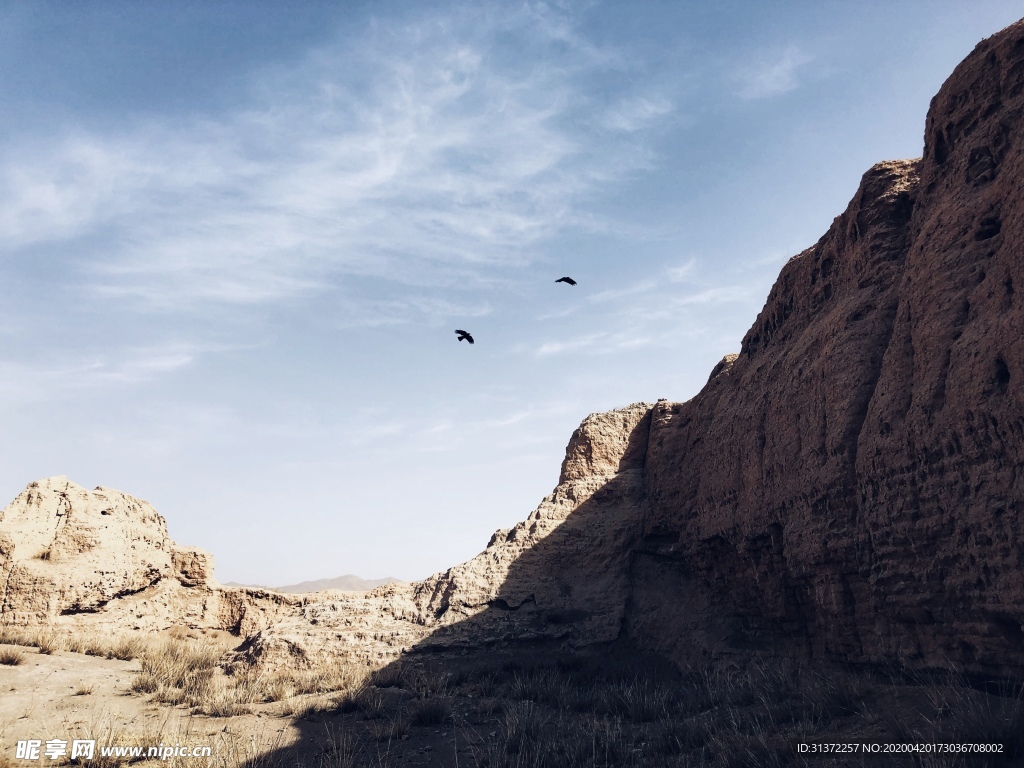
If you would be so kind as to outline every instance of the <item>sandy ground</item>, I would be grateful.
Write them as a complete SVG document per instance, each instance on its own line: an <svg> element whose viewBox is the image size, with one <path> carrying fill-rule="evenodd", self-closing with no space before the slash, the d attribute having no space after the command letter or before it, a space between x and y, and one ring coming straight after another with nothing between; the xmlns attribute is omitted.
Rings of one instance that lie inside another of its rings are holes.
<svg viewBox="0 0 1024 768"><path fill-rule="evenodd" d="M131 694L129 690L133 678L139 669L139 662L113 660L62 651L43 656L34 648L0 645L0 651L11 648L24 655L24 662L17 666L0 665L0 765L15 760L17 740L94 738L99 745L123 746L168 744L207 745L223 751L231 741L244 740L247 753L258 752L260 744L268 750L293 742L299 734L290 721L263 711L232 718L215 718L193 715L185 708L151 703L148 697ZM18 760L12 764L25 766L30 763ZM235 745L230 751L239 752Z"/></svg>
<svg viewBox="0 0 1024 768"><path fill-rule="evenodd" d="M472 736L450 726L416 728L393 739L372 730L381 727L355 715L319 711L298 717L288 710L297 704L330 703L332 695L311 696L251 706L251 713L232 717L210 717L191 713L187 707L153 703L151 697L130 692L131 683L140 666L138 661L118 661L60 650L46 656L33 647L0 645L0 652L11 649L23 655L24 661L17 666L0 665L0 767L27 766L34 763L16 758L17 741L30 739L53 740L95 739L99 746L140 746L174 745L212 747L211 759L193 758L177 761L133 761L132 765L163 764L233 766L261 762L261 758L272 757L274 763L318 765L328 756L358 744L363 758L379 765L420 766L434 768L474 764L467 754ZM65 764L66 759L49 760L42 754L37 764ZM400 696L398 691L390 691L387 695Z"/></svg>

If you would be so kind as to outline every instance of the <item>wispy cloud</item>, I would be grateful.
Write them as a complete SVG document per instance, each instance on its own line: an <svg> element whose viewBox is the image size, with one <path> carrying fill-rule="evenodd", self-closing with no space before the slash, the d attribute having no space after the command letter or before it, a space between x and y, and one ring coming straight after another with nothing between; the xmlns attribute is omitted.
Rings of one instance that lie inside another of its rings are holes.
<svg viewBox="0 0 1024 768"><path fill-rule="evenodd" d="M163 345L135 348L127 348L111 352L87 354L57 362L37 362L0 360L0 395L5 404L53 399L84 389L110 386L139 384L191 365L199 355L210 350L188 344L175 342Z"/></svg>
<svg viewBox="0 0 1024 768"><path fill-rule="evenodd" d="M624 333L600 332L592 334L588 334L565 340L547 342L541 345L536 352L537 356L543 357L570 352L582 352L590 354L610 354L638 347L646 346L652 343L652 339L647 336L642 336Z"/></svg>
<svg viewBox="0 0 1024 768"><path fill-rule="evenodd" d="M697 265L697 260L695 257L690 259L685 263L675 267L671 267L666 270L666 276L671 283L675 283L687 281L694 273L695 268Z"/></svg>
<svg viewBox="0 0 1024 768"><path fill-rule="evenodd" d="M349 39L310 53L299 65L262 72L245 107L228 113L188 117L174 125L136 121L115 135L76 131L46 144L21 137L8 145L0 161L0 235L8 251L39 244L59 244L74 257L74 270L94 298L126 300L137 309L191 311L213 303L243 305L285 301L342 287L347 279L371 277L414 288L474 275L489 266L525 264L536 244L568 228L590 227L582 202L609 182L645 165L642 132L675 109L668 98L624 91L598 107L590 92L600 72L629 64L576 35L569 19L538 5L524 10L457 12L446 18L374 26L355 44ZM417 311L415 296L379 302L360 294L359 323L393 322ZM511 58L501 47L507 37L526 37L537 50Z"/></svg>
<svg viewBox="0 0 1024 768"><path fill-rule="evenodd" d="M738 93L742 99L762 99L790 92L799 86L799 69L814 60L812 57L795 46L789 46L779 53L737 70L735 76L739 84Z"/></svg>
<svg viewBox="0 0 1024 768"><path fill-rule="evenodd" d="M674 106L672 102L662 95L649 95L632 97L615 105L608 110L604 118L604 124L612 130L630 133L650 127L655 122L660 118L673 112Z"/></svg>

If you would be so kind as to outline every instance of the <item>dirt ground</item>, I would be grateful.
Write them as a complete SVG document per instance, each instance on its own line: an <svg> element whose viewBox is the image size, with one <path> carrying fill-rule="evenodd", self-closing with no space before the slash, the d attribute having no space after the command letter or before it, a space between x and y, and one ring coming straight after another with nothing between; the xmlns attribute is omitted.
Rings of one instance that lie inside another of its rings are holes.
<svg viewBox="0 0 1024 768"><path fill-rule="evenodd" d="M171 746L210 747L210 756L130 760L131 765L213 766L221 768L675 768L686 766L825 766L829 765L946 766L1020 765L1022 760L962 759L923 755L879 760L822 758L804 759L794 754L793 742L1002 740L1019 754L1024 746L1024 700L1021 693L992 695L960 683L916 681L756 669L740 677L674 677L653 667L639 673L630 661L617 669L603 657L540 657L531 661L520 655L408 660L349 690L294 696L247 705L241 715L212 717L180 704L156 703L155 696L131 691L141 664L60 650L44 655L35 647L0 645L0 651L21 654L21 664L0 664L0 768L68 762L41 755L34 763L17 757L18 741L94 739L99 747ZM96 758L83 764L107 768L127 761ZM206 638L224 650L238 639Z"/></svg>
<svg viewBox="0 0 1024 768"><path fill-rule="evenodd" d="M344 713L335 709L336 694L306 695L285 701L250 705L250 713L225 718L193 714L188 707L154 703L152 697L131 692L132 681L141 668L139 660L121 661L64 651L42 654L36 648L0 644L0 652L7 650L22 654L24 661L16 666L0 665L0 766L27 766L33 763L16 757L17 741L95 739L97 746L145 747L180 744L187 747L210 746L212 757L171 760L172 764L232 766L267 763L346 766L363 764L443 767L472 765L468 741L479 741L450 725L412 728L389 734L390 724L359 712ZM392 690L381 693L382 709L395 705L403 692ZM133 765L159 765L165 760L132 760ZM43 754L36 762L61 765L66 759L50 760Z"/></svg>

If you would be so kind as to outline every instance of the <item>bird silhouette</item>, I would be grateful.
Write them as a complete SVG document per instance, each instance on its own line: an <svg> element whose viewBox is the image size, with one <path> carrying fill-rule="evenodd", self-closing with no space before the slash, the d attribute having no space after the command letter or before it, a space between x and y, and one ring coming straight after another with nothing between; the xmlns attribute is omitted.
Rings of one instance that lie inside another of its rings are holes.
<svg viewBox="0 0 1024 768"><path fill-rule="evenodd" d="M467 331L461 330L455 330L455 333L459 335L458 341L467 340L471 344L475 343L473 338Z"/></svg>
<svg viewBox="0 0 1024 768"><path fill-rule="evenodd" d="M554 281L557 283L566 283L573 286L577 285L577 282L570 277L566 276Z"/></svg>

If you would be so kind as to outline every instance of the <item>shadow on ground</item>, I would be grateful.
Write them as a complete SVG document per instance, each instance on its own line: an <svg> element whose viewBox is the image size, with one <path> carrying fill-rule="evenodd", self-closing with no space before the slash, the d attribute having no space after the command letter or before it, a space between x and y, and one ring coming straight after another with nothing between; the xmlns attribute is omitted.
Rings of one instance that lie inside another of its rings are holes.
<svg viewBox="0 0 1024 768"><path fill-rule="evenodd" d="M985 693L954 674L926 679L892 670L853 670L759 652L748 636L746 663L684 669L643 651L624 627L630 592L630 569L645 523L644 464L650 425L649 414L631 431L618 472L577 507L558 527L518 557L487 610L438 629L393 663L373 674L363 688L339 698L333 711L311 713L297 722L301 736L296 743L249 762L249 768L268 766L428 766L447 768L666 768L684 766L884 765L973 766L1022 764L1004 755L1024 753L1024 701L1018 688L1005 684ZM937 742L1002 744L1004 757L916 754L878 759L859 751L866 744ZM858 753L808 758L796 750L798 743L857 743ZM443 591L435 599L439 615L457 608Z"/></svg>

